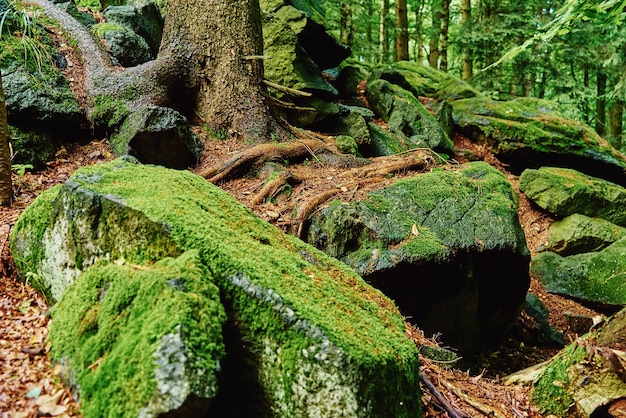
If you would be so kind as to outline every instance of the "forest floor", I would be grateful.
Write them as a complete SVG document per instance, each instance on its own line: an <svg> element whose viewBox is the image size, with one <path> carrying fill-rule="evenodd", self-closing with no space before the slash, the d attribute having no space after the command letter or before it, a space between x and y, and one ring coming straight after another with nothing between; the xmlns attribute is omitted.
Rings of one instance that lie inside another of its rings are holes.
<svg viewBox="0 0 626 418"><path fill-rule="evenodd" d="M70 392L61 385L55 367L50 362L46 340L48 329L48 306L27 284L18 279L8 245L8 236L19 215L43 190L63 182L79 167L113 159L105 139L84 145L70 145L61 150L44 171L14 177L15 202L12 207L0 209L0 272L3 276L0 282L0 418L20 418L42 416L79 417L78 408ZM423 387L424 417L447 417L437 396L443 397L460 417L542 417L529 399L529 388L525 386L506 386L501 382L504 376L548 359L557 352L559 348L537 345L532 334L533 320L523 313L501 345L492 351L466 361L472 363L464 371L423 359L422 373L435 389ZM345 186L350 182L343 176L345 161L338 163L313 153L301 163L287 165L298 181L259 200L258 196L264 185L261 172L225 180L218 184L259 216L290 233L297 233L299 228L296 209L314 200L311 211L324 205L324 198L318 198L321 192L335 191L323 195L327 200L338 199L350 200L361 197L370 190L389 184L401 177L416 174L411 168ZM573 341L577 336L571 322L572 317L580 316L593 317L599 313L573 301L545 292L540 284L533 279L530 290L549 308L551 324L565 335L567 341ZM547 241L547 230L553 219L538 209L520 194L519 199L519 216L531 253ZM218 140L210 138L202 128L196 127L195 132L206 145L199 165L193 170L199 172L226 160L245 148L245 144L235 139ZM469 158L483 160L501 170L516 189L518 178L483 147L457 135L455 142L458 157L451 164L463 163ZM419 330L409 326L411 336L419 343L432 344L432 337L427 341ZM431 162L420 171L430 170L435 161Z"/></svg>

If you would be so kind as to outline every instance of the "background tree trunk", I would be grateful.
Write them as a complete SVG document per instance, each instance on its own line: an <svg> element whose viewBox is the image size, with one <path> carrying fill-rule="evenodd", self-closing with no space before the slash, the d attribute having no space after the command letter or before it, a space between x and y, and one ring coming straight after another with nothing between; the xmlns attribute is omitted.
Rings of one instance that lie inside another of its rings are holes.
<svg viewBox="0 0 626 418"><path fill-rule="evenodd" d="M598 69L597 74L597 84L596 113L595 130L600 136L604 136L606 132L606 101L605 97L607 77L606 76L601 69Z"/></svg>
<svg viewBox="0 0 626 418"><path fill-rule="evenodd" d="M441 22L439 54L439 69L442 71L447 72L448 66L448 58L447 54L448 44L448 33L450 18L450 0L442 0L441 18Z"/></svg>
<svg viewBox="0 0 626 418"><path fill-rule="evenodd" d="M470 51L469 42L469 38L471 30L471 0L462 0L461 4L463 35L464 39L462 40L463 44L462 51L462 80L470 80L473 75L473 62Z"/></svg>
<svg viewBox="0 0 626 418"><path fill-rule="evenodd" d="M264 99L263 76L263 42L259 0L198 0L194 2L179 0L169 0L168 8L159 60L186 61L180 70L191 68L186 78L189 87L196 92L195 109L206 124L216 130L225 130L232 135L240 135L255 142L264 141L276 128Z"/></svg>
<svg viewBox="0 0 626 418"><path fill-rule="evenodd" d="M441 24L441 9L440 11L441 4L439 0L432 0L431 5L431 30L429 46L429 52L428 56L429 66L432 68L438 68L439 56L439 41L440 33L434 28L440 28Z"/></svg>
<svg viewBox="0 0 626 418"><path fill-rule="evenodd" d="M408 25L407 4L407 0L396 0L395 6L396 14L396 25L395 48L395 61L409 60L409 52L408 43L409 39L408 32Z"/></svg>
<svg viewBox="0 0 626 418"><path fill-rule="evenodd" d="M10 150L8 140L8 132L6 108L5 98L2 85L2 78L0 74L0 205L6 206L11 204L13 195L11 177L11 171Z"/></svg>
<svg viewBox="0 0 626 418"><path fill-rule="evenodd" d="M610 109L609 126L609 139L612 146L619 150L622 144L622 136L624 101L620 99L616 99Z"/></svg>
<svg viewBox="0 0 626 418"><path fill-rule="evenodd" d="M352 29L352 12L351 8L349 4L345 2L341 4L340 34L340 42L348 46L352 47L352 38L353 34Z"/></svg>
<svg viewBox="0 0 626 418"><path fill-rule="evenodd" d="M388 31L387 16L389 13L389 0L381 0L380 7L379 32L379 48L380 46L379 55L379 63L387 63L389 59L389 50Z"/></svg>

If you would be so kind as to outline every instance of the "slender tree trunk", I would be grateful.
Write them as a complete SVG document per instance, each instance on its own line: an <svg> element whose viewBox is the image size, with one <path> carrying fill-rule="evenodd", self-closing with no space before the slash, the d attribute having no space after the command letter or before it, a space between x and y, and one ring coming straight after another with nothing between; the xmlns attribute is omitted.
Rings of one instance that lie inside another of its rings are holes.
<svg viewBox="0 0 626 418"><path fill-rule="evenodd" d="M441 5L439 0L431 0L431 32L429 46L429 52L428 59L430 68L438 68L439 56L439 43L440 33L434 28L440 28L441 24Z"/></svg>
<svg viewBox="0 0 626 418"><path fill-rule="evenodd" d="M610 109L609 138L611 145L615 148L619 150L622 144L622 136L624 105L624 101L620 99L616 99Z"/></svg>
<svg viewBox="0 0 626 418"><path fill-rule="evenodd" d="M416 40L415 45L416 51L414 55L417 62L421 63L423 59L423 50L424 36L422 27L423 21L422 22L423 17L422 15L424 4L424 0L420 0L415 10L415 15L416 25L415 32L416 36L415 38Z"/></svg>
<svg viewBox="0 0 626 418"><path fill-rule="evenodd" d="M448 43L448 32L450 17L450 0L442 0L442 5L440 37L440 44L439 61L440 59L439 69L442 71L447 72L448 66L448 59L447 55Z"/></svg>
<svg viewBox="0 0 626 418"><path fill-rule="evenodd" d="M373 15L374 11L373 4L373 0L367 0L367 15L368 15L366 27L366 33L367 51L368 57L367 62L374 64L373 51L373 28L371 16Z"/></svg>
<svg viewBox="0 0 626 418"><path fill-rule="evenodd" d="M408 34L408 25L407 4L407 0L395 0L396 22L395 51L395 61L409 60L409 54L408 43L409 39Z"/></svg>
<svg viewBox="0 0 626 418"><path fill-rule="evenodd" d="M352 11L350 5L347 3L342 3L341 6L340 31L340 42L351 47L353 38L352 25Z"/></svg>
<svg viewBox="0 0 626 418"><path fill-rule="evenodd" d="M389 59L389 48L388 31L387 16L389 13L389 0L381 0L380 7L379 30L379 54L380 52L379 61L381 63L387 63Z"/></svg>
<svg viewBox="0 0 626 418"><path fill-rule="evenodd" d="M606 132L606 101L605 97L607 77L600 69L598 69L597 76L597 88L596 111L596 117L595 130L600 136L604 136Z"/></svg>
<svg viewBox="0 0 626 418"><path fill-rule="evenodd" d="M471 0L462 0L461 5L463 31L464 35L462 53L462 80L470 80L473 75L473 61L471 56L468 37L469 38L471 30Z"/></svg>
<svg viewBox="0 0 626 418"><path fill-rule="evenodd" d="M1 74L0 76L0 205L4 206L11 205L13 194L11 178L11 170L10 151L8 139L8 132L6 108L5 98L3 90Z"/></svg>
<svg viewBox="0 0 626 418"><path fill-rule="evenodd" d="M277 131L275 123L264 100L263 75L263 44L259 0L199 0L192 2L181 0L169 0L168 10L159 60L185 60L185 66L191 68L187 81L192 91L196 91L195 108L203 120L213 129L227 131L232 135L238 135L255 142L269 139L269 134Z"/></svg>

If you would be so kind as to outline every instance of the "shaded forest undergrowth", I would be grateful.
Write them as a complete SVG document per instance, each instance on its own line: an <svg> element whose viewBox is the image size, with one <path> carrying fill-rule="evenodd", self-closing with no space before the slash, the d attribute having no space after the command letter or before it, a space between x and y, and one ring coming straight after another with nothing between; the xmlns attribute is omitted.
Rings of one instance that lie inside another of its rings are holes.
<svg viewBox="0 0 626 418"><path fill-rule="evenodd" d="M45 302L27 285L18 280L8 246L8 234L21 212L42 191L67 179L76 168L112 159L107 140L63 148L43 172L14 176L15 202L12 208L3 208L0 213L1 273L0 287L0 418L47 416L80 416L70 393L59 384L54 366L50 364L45 343L48 322ZM349 161L327 153L310 151L309 156L297 164L284 161L264 161L260 167L252 167L248 175L228 177L217 183L260 217L289 233L296 234L302 229L302 218L334 199L351 200L363 197L368 191L390 184L399 178L426 171L439 162L435 156L424 151L421 156L427 163L418 165L399 165L392 159L378 162L382 170L368 171L365 162ZM500 347L477 358L464 359L454 368L422 359L424 416L494 417L541 417L529 400L528 387L504 386L501 377L546 360L558 351L557 347L543 346L536 343L532 319L523 313ZM534 279L530 289L550 310L550 323L564 334L567 342L577 338L569 318L579 316L593 317L598 313L573 301L546 293ZM193 171L205 174L245 149L247 145L235 139L216 140L197 126L194 132L204 140L206 146L199 164ZM531 252L546 241L547 229L553 219L533 206L524 196L520 194L519 215ZM457 135L454 139L457 157L451 164L466 162L467 158L484 160L503 172L516 188L517 177L509 173L501 163L483 147ZM284 174L282 180L275 183L275 188L268 188L264 172L268 167L279 166ZM408 332L418 344L434 344L438 336L424 336L415 327L407 326ZM318 140L324 140L323 135L315 134ZM356 178L354 169L361 170ZM386 173L384 167L394 168Z"/></svg>

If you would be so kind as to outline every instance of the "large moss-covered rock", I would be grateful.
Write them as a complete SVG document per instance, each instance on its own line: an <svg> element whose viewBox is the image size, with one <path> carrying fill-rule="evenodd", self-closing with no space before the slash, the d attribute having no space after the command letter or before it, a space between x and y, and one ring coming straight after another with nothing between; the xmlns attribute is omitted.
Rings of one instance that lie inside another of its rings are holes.
<svg viewBox="0 0 626 418"><path fill-rule="evenodd" d="M366 200L345 204L336 202L313 216L306 240L353 267L370 282L396 301L404 313L428 333L441 333L446 342L467 351L481 349L496 343L517 316L529 285L528 265L529 255L517 215L517 200L511 186L502 174L484 162L463 165L457 170L440 170L399 181L388 187L371 193Z"/></svg>
<svg viewBox="0 0 626 418"><path fill-rule="evenodd" d="M534 168L549 164L574 168L589 174L608 179L620 183L626 182L624 171L626 167L626 157L613 148L589 126L551 114L544 113L517 101L500 102L481 97L452 101L455 124L469 137L475 141L487 145L499 158L508 163L514 172L520 172L527 168Z"/></svg>
<svg viewBox="0 0 626 418"><path fill-rule="evenodd" d="M626 212L624 208L626 204L626 189L616 184L597 178L586 175L574 170L554 167L543 167L537 170L528 168L521 174L519 182L520 190L531 200L540 207L553 214L561 217L565 217L576 213L607 220L617 225L626 226Z"/></svg>
<svg viewBox="0 0 626 418"><path fill-rule="evenodd" d="M218 375L225 352L221 328L227 318L213 277L203 266L197 250L191 250L176 258L167 258L152 265L137 265L121 261L117 264L99 264L89 269L78 278L52 310L52 322L48 339L52 358L64 366L66 378L78 389L84 417L157 417L165 415L191 418L205 415L218 390Z"/></svg>
<svg viewBox="0 0 626 418"><path fill-rule="evenodd" d="M405 149L420 148L428 148L441 152L452 154L454 146L441 125L435 118L419 101L415 96L408 91L403 89L384 80L376 80L367 86L367 99L374 110L388 125L391 132L403 140Z"/></svg>
<svg viewBox="0 0 626 418"><path fill-rule="evenodd" d="M191 173L115 160L110 163L80 169L63 185L43 194L21 216L11 236L11 248L22 275L29 271L31 283L46 291L54 299L60 298L83 270L98 260L120 260L140 265L195 249L199 251L199 258L217 285L228 316L225 338L227 355L223 365L224 382L209 412L213 416L329 416L414 417L420 414L419 379L419 361L415 344L406 338L404 322L396 307L382 293L368 285L351 269L301 241L285 234L252 214L225 192Z"/></svg>
<svg viewBox="0 0 626 418"><path fill-rule="evenodd" d="M581 253L599 251L622 238L626 237L626 228L621 227L602 219L594 218L579 214L574 214L555 222L550 226L548 242L544 249L565 256Z"/></svg>
<svg viewBox="0 0 626 418"><path fill-rule="evenodd" d="M548 292L559 294L578 299L602 304L615 305L621 305L626 304L626 239L625 237L601 251L574 255L565 257L549 252L540 253L533 258L531 264L531 274L542 283Z"/></svg>
<svg viewBox="0 0 626 418"><path fill-rule="evenodd" d="M439 100L468 98L480 96L483 97L481 93L463 81L449 74L415 62L405 61L401 61L390 65L374 70L368 81L368 85L378 79L383 79L404 89L411 92L416 97L422 96Z"/></svg>

